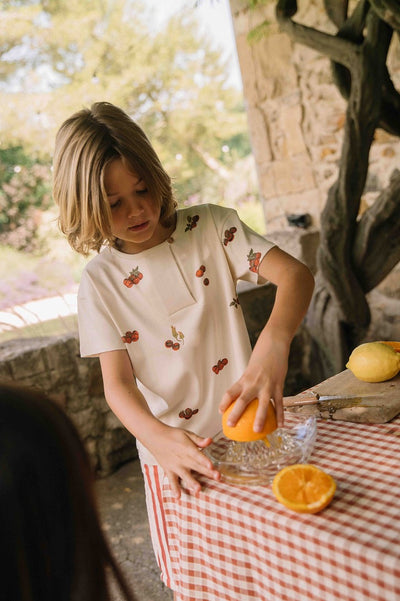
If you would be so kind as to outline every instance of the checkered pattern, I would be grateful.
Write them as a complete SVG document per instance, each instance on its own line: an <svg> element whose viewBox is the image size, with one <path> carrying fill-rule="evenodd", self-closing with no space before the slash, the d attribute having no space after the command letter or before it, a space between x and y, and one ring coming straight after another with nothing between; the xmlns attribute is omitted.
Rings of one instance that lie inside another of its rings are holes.
<svg viewBox="0 0 400 601"><path fill-rule="evenodd" d="M400 417L388 424L371 425L319 420L316 446L310 461L332 475L337 483L337 490L332 504L318 515L295 514L277 502L270 487L239 486L203 479L204 488L198 498L183 493L180 501L175 501L170 494L168 484L164 482L164 505L167 534L177 601L255 601L395 601L400 598Z"/></svg>

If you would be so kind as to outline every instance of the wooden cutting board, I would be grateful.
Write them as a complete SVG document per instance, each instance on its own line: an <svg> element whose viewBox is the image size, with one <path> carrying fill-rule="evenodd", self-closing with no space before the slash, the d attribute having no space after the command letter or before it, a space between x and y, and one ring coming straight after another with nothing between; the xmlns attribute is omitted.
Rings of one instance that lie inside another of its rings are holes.
<svg viewBox="0 0 400 601"><path fill-rule="evenodd" d="M323 418L361 423L385 423L397 416L400 412L400 374L388 381L377 383L364 382L357 379L350 370L346 370L305 391L295 397L300 399L303 394L316 393L320 395L331 395L356 396L357 398L321 402L316 405L306 405L287 409L286 410L309 415L314 414Z"/></svg>

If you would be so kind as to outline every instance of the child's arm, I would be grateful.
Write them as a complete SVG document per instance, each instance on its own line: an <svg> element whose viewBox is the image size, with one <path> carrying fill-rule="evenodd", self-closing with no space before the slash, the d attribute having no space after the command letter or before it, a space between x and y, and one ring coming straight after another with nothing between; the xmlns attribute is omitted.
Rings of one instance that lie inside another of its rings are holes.
<svg viewBox="0 0 400 601"><path fill-rule="evenodd" d="M260 431L264 424L270 399L274 400L277 416L278 426L283 426L283 406L282 402L283 388L288 366L288 358L291 342L296 331L306 313L314 288L314 279L309 269L302 263L277 247L273 247L264 257L259 268L259 276L275 284L277 288L274 306L267 323L261 333L254 348L247 367L240 379L229 388L224 395L219 408L221 413L235 400L236 404L230 415L229 424L234 426L247 405L255 398L259 398L259 405L254 424L254 431Z"/></svg>
<svg viewBox="0 0 400 601"><path fill-rule="evenodd" d="M180 497L181 485L195 495L200 491L200 485L193 475L192 470L213 479L219 479L220 473L214 469L212 462L200 451L212 442L212 438L202 438L191 432L178 428L167 426L153 416L143 395L137 387L128 353L124 350L117 350L99 354L103 378L105 395L111 409L124 425L152 454L164 470L169 480L175 499Z"/></svg>

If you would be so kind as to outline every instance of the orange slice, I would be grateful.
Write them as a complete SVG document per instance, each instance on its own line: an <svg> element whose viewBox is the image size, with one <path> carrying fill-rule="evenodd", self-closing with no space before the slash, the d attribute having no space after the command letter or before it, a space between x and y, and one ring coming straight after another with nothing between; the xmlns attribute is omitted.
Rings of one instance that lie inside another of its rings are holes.
<svg viewBox="0 0 400 601"><path fill-rule="evenodd" d="M311 464L295 464L286 467L279 471L275 476L272 483L272 490L278 501L291 510L301 513L317 513L326 507L331 501L335 493L336 487L335 480L328 474L321 469Z"/></svg>
<svg viewBox="0 0 400 601"><path fill-rule="evenodd" d="M255 432L253 429L254 421L258 405L258 400L257 398L252 401L248 405L235 426L228 426L227 421L230 414L234 406L234 402L224 411L222 418L222 427L224 435L231 440L239 442L249 442L263 439L277 428L275 409L271 402L268 404L267 417L263 430L260 432Z"/></svg>

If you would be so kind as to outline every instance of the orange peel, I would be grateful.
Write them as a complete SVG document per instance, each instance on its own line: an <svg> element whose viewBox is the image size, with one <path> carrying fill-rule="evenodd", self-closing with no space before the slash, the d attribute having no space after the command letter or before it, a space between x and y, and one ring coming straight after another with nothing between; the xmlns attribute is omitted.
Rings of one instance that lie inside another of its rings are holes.
<svg viewBox="0 0 400 601"><path fill-rule="evenodd" d="M255 432L253 429L254 421L258 406L258 400L257 398L249 403L235 426L230 426L227 424L228 418L236 402L234 402L224 411L222 418L222 427L224 435L231 440L239 442L250 442L265 439L267 435L274 431L277 427L277 425L275 409L271 401L268 406L266 421L261 432Z"/></svg>

